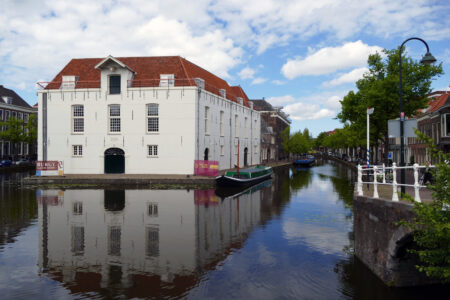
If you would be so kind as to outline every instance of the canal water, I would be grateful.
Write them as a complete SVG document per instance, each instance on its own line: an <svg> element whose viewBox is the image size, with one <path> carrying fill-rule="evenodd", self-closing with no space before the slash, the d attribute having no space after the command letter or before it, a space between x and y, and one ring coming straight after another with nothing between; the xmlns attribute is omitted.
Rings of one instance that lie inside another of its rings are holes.
<svg viewBox="0 0 450 300"><path fill-rule="evenodd" d="M21 179L28 173L0 174L0 299L126 299L130 298L234 299L443 299L449 292L442 287L403 289L386 287L353 256L353 226L352 203L354 174L344 167L327 161L309 169L283 168L277 170L272 179L246 190L157 190L135 189L50 189L42 190L20 186Z"/></svg>

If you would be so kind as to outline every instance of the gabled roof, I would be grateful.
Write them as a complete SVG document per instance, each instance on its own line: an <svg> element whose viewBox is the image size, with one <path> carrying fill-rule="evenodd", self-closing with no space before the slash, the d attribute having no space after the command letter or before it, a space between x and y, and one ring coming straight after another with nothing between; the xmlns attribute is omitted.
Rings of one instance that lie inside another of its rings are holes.
<svg viewBox="0 0 450 300"><path fill-rule="evenodd" d="M117 64L123 68L126 68L132 72L135 73L135 71L130 68L119 60L115 58L110 55L104 59L95 66L95 69L101 69L101 68L106 62L111 61L112 61Z"/></svg>
<svg viewBox="0 0 450 300"><path fill-rule="evenodd" d="M146 87L159 86L160 74L175 74L175 86L196 86L195 78L202 78L205 82L205 90L220 96L219 90L222 89L226 90L226 98L237 103L237 97L242 97L244 100L244 105L249 107L249 99L240 86L232 87L224 80L191 62L179 56L145 57L116 57L109 56L106 58L94 58L72 59L53 79L45 88L48 89L59 89L62 81L62 76L69 76L73 75L79 77L75 88L99 88L100 84L101 72L98 68L108 60L112 60L119 64L122 64L136 73L131 84L132 87Z"/></svg>
<svg viewBox="0 0 450 300"><path fill-rule="evenodd" d="M9 97L12 99L12 103L10 104L17 106L28 108L31 108L31 106L24 100L12 90L10 89L5 88L3 85L0 85L0 103L4 103L3 97Z"/></svg>

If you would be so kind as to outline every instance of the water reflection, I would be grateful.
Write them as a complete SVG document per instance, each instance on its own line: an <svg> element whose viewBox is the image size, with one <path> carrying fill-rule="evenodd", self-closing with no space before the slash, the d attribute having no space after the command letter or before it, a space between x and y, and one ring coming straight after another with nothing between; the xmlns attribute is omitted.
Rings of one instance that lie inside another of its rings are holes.
<svg viewBox="0 0 450 300"><path fill-rule="evenodd" d="M168 296L180 296L195 285L204 271L212 269L234 249L239 249L255 226L262 223L262 194L271 190L271 184L266 184L223 199L217 196L214 190L68 190L64 191L52 190L43 190L37 192L40 231L39 264L42 273L62 283L74 293L86 294L90 292L115 291L115 296L140 297L149 296L149 287L155 287L150 294L155 297Z"/></svg>

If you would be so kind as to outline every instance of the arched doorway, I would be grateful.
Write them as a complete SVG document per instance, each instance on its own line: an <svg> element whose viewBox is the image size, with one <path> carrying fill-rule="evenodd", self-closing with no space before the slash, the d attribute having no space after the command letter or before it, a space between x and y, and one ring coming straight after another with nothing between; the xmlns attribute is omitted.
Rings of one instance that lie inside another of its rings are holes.
<svg viewBox="0 0 450 300"><path fill-rule="evenodd" d="M120 174L125 173L125 161L124 152L122 149L116 148L108 148L104 153L104 170L105 174Z"/></svg>
<svg viewBox="0 0 450 300"><path fill-rule="evenodd" d="M244 148L244 166L247 166L248 164L248 148L246 148L248 147Z"/></svg>
<svg viewBox="0 0 450 300"><path fill-rule="evenodd" d="M205 148L204 155L204 160L207 161L209 156L209 149L207 148Z"/></svg>

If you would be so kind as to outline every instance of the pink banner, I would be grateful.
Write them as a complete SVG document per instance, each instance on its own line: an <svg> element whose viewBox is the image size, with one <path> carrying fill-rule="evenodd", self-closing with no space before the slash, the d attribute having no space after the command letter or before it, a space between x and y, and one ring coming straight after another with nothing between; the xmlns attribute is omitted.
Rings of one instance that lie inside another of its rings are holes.
<svg viewBox="0 0 450 300"><path fill-rule="evenodd" d="M194 174L196 175L209 176L218 176L218 170L219 168L218 161L214 161L196 160L194 162Z"/></svg>
<svg viewBox="0 0 450 300"><path fill-rule="evenodd" d="M58 161L37 161L36 164L36 170L41 171L59 170L58 169Z"/></svg>
<svg viewBox="0 0 450 300"><path fill-rule="evenodd" d="M194 199L195 205L210 206L215 206L219 204L219 198L216 196L214 188L210 190L194 190Z"/></svg>

